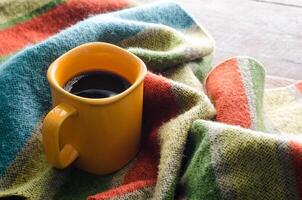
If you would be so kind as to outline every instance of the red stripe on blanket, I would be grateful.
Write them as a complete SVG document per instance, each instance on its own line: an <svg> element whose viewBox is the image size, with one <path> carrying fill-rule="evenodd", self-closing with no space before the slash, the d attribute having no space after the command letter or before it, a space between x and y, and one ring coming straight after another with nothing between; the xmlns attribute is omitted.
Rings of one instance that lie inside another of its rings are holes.
<svg viewBox="0 0 302 200"><path fill-rule="evenodd" d="M302 200L302 163L302 144L298 142L294 141L292 141L288 144L290 144L290 154L293 162L293 166L295 173L296 183L299 195L299 199Z"/></svg>
<svg viewBox="0 0 302 200"><path fill-rule="evenodd" d="M124 7L128 5L128 0L70 0L65 3L60 4L47 12L28 21L21 23L9 28L0 31L0 41L1 45L0 50L0 56L5 56L5 55L13 53L29 44L38 42L43 40L65 28L87 17L92 14L96 14L114 10Z"/></svg>
<svg viewBox="0 0 302 200"><path fill-rule="evenodd" d="M124 185L133 181L149 179L156 179L158 167L159 159L158 131L161 125L166 121L177 115L178 111L178 107L176 103L173 95L173 91L171 83L165 78L161 76L156 75L149 72L146 77L144 81L144 124L143 129L145 137L146 136L143 142L141 151L138 157L137 161L127 174L124 179Z"/></svg>
<svg viewBox="0 0 302 200"><path fill-rule="evenodd" d="M302 93L302 81L301 81L297 83L296 86L301 93Z"/></svg>
<svg viewBox="0 0 302 200"><path fill-rule="evenodd" d="M115 189L109 190L103 193L97 194L96 195L87 197L87 200L98 200L109 199L115 197L121 196L147 187L154 186L156 182L155 180L146 180L144 181L139 181L125 185L122 186Z"/></svg>
<svg viewBox="0 0 302 200"><path fill-rule="evenodd" d="M248 101L240 72L238 66L238 61L235 58L228 60L219 65L210 72L207 78L205 86L208 94L214 102L216 110L216 121L223 122L232 125L238 125L245 128L250 128L251 124L251 118L248 103Z"/></svg>

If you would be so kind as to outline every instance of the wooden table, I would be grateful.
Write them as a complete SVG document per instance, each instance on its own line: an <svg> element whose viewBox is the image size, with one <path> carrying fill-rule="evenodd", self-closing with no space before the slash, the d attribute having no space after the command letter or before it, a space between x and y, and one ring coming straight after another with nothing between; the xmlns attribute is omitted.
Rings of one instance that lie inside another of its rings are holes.
<svg viewBox="0 0 302 200"><path fill-rule="evenodd" d="M214 64L234 55L247 55L255 58L265 65L268 76L268 80L279 86L277 77L284 77L279 80L287 84L294 81L290 79L302 80L302 0L178 0L179 3L196 18L199 23L206 27L215 39L217 48L214 59ZM137 0L141 3L150 3L156 1L148 0Z"/></svg>

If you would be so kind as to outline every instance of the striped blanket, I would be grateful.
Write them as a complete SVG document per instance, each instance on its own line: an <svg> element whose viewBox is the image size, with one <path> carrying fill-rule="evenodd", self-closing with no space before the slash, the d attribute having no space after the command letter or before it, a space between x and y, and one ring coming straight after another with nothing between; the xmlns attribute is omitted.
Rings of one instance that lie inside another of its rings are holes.
<svg viewBox="0 0 302 200"><path fill-rule="evenodd" d="M87 199L91 200L110 199L245 199L302 199L302 81L286 87L265 90L265 73L263 65L251 57L241 56L230 58L213 67L211 62L214 52L214 41L210 34L179 5L172 2L141 6L135 6L133 2L125 0L1 0L0 5L0 176L0 198L21 199ZM50 90L46 78L47 67L61 54L81 44L93 41L100 41L112 43L124 48L140 57L146 64L149 71L144 81L144 107L141 149L136 157L119 171L105 176L99 176L87 173L72 166L63 170L54 169L47 162L44 156L40 130L43 117L51 108Z"/></svg>

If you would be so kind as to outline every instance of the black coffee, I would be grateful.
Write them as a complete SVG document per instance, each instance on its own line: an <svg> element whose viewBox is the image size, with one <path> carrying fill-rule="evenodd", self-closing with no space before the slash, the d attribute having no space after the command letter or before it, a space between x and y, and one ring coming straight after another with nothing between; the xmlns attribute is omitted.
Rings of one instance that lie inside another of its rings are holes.
<svg viewBox="0 0 302 200"><path fill-rule="evenodd" d="M65 84L64 89L69 92L78 96L89 98L104 98L113 96L118 94L126 90L131 85L129 81L119 75L111 72L105 71L91 71L80 74L74 77Z"/></svg>

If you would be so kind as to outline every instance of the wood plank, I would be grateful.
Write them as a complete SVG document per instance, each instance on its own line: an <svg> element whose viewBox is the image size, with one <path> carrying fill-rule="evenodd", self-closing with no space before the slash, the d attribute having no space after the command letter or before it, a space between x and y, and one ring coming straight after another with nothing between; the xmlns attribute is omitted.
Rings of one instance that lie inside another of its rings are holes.
<svg viewBox="0 0 302 200"><path fill-rule="evenodd" d="M269 89L267 88L275 88L287 86L292 84L296 82L295 80L291 79L282 78L273 76L268 76L266 77L265 88Z"/></svg>
<svg viewBox="0 0 302 200"><path fill-rule="evenodd" d="M265 65L269 75L279 76L295 79L302 79L302 8L299 7L301 2L294 0L287 1L277 0L266 0L271 2L253 0L178 0L202 25L208 29L216 41L216 50L214 62L217 63L231 56L238 55L246 55L254 57ZM137 0L142 3L150 3L155 1L149 0ZM286 3L289 5L281 5Z"/></svg>
<svg viewBox="0 0 302 200"><path fill-rule="evenodd" d="M255 1L265 3L274 4L284 6L295 7L302 8L302 1L298 0L252 0L250 1Z"/></svg>

